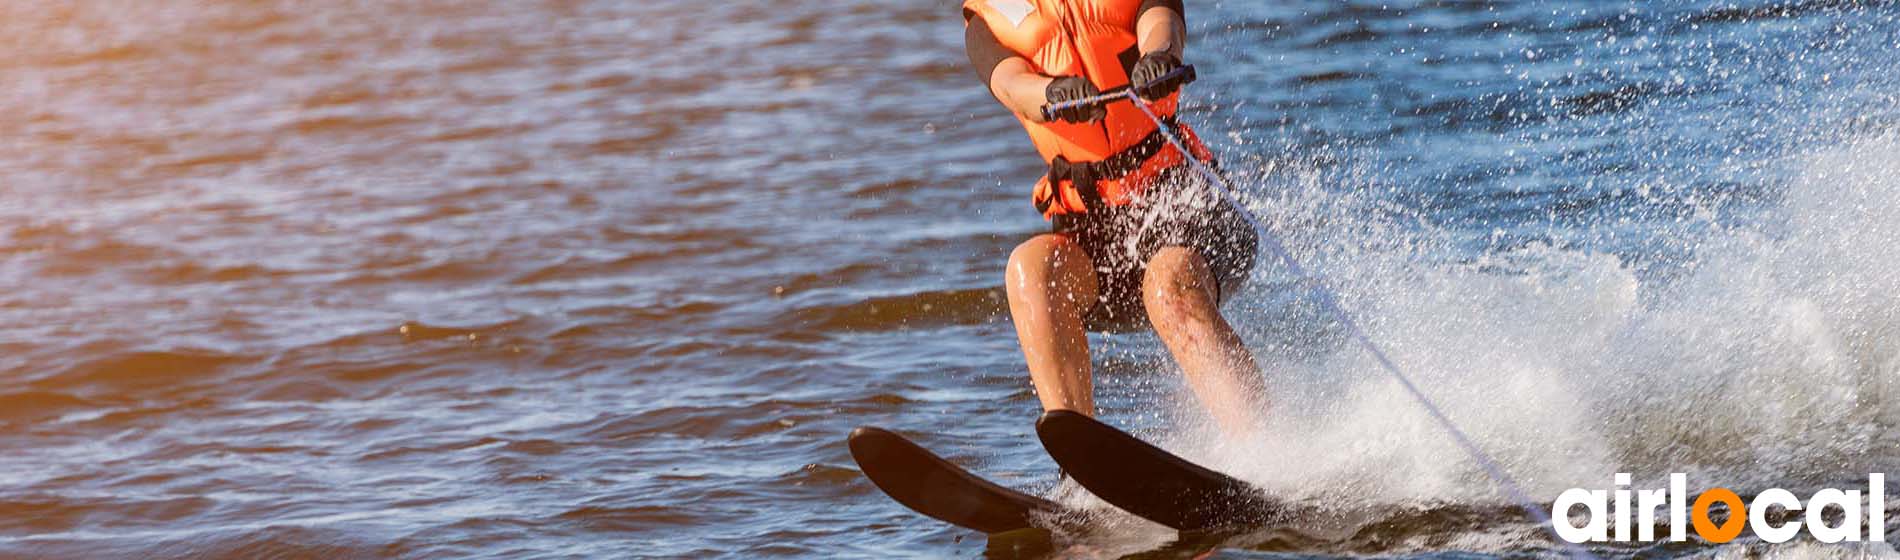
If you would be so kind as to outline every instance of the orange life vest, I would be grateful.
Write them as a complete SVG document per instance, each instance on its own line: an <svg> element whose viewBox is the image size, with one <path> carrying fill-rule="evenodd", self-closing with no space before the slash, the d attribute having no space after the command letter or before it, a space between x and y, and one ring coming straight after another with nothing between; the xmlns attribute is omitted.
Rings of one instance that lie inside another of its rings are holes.
<svg viewBox="0 0 1900 560"><path fill-rule="evenodd" d="M1126 99L1107 104L1107 118L1089 123L1036 122L1017 114L1044 161L1050 163L1052 172L1038 181L1032 199L1046 218L1065 213L1086 212L1093 202L1111 206L1127 204L1146 191L1162 170L1184 163L1183 155L1156 136L1156 124ZM964 0L965 13L979 14L1002 46L1028 61L1036 72L1050 76L1083 76L1103 92L1129 85L1128 71L1140 57L1135 29L1142 0ZM1095 189L1089 189L1061 172L1075 164L1086 166L1108 161L1114 165L1096 165L1113 171L1095 175ZM1211 154L1186 126L1174 127L1197 159L1211 160ZM1177 108L1178 93L1151 104L1157 115L1171 122Z"/></svg>

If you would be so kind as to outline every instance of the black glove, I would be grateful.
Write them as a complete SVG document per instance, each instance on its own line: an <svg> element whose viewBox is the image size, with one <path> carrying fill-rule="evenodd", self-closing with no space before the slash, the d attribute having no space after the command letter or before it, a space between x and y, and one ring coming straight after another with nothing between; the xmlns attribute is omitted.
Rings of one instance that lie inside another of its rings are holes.
<svg viewBox="0 0 1900 560"><path fill-rule="evenodd" d="M1100 90L1086 78L1074 76L1057 77L1047 86L1045 92L1048 103L1052 105L1059 103L1081 99L1101 94ZM1054 119L1074 123L1090 122L1104 118L1107 113L1105 105L1097 104L1069 107L1053 111L1051 115Z"/></svg>
<svg viewBox="0 0 1900 560"><path fill-rule="evenodd" d="M1178 57L1167 51L1155 51L1143 55L1130 71L1130 85L1138 96L1149 101L1156 101L1176 92L1184 82L1185 75L1177 75L1171 78L1163 79L1168 74L1182 67L1182 62Z"/></svg>

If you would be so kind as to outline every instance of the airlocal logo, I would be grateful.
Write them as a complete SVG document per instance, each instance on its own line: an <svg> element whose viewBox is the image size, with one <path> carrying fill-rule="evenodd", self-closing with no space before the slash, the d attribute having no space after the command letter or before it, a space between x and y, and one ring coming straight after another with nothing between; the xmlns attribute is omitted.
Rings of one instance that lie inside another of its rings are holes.
<svg viewBox="0 0 1900 560"><path fill-rule="evenodd" d="M1686 528L1692 526L1698 536L1712 543L1726 543L1740 535L1745 525L1764 542L1775 543L1787 542L1805 528L1816 540L1826 543L1861 541L1864 520L1871 541L1885 541L1884 474L1870 473L1865 514L1860 491L1823 488L1804 501L1788 490L1773 488L1759 492L1747 505L1735 491L1719 487L1701 492L1692 503L1686 500L1686 475L1679 473L1670 474L1668 489L1630 491L1630 474L1620 472L1613 477L1617 488L1611 492L1573 488L1562 493L1552 505L1551 519L1558 536L1573 543L1610 541L1613 525L1615 541L1632 541L1632 513L1636 530L1635 541L1654 541L1657 508L1668 507L1670 541L1686 541ZM1717 503L1725 505L1727 517L1719 526L1710 516ZM1569 513L1580 506L1587 510L1587 520L1579 526ZM1827 509L1839 509L1838 524L1829 524ZM1769 518L1770 506L1782 508L1787 513L1774 519Z"/></svg>

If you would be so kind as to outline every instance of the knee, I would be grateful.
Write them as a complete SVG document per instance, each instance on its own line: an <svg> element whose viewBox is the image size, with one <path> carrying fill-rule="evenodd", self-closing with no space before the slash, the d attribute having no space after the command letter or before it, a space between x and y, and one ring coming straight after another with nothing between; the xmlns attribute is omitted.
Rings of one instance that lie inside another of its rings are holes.
<svg viewBox="0 0 1900 560"><path fill-rule="evenodd" d="M1166 247L1157 252L1149 261L1143 280L1143 299L1150 316L1178 317L1205 307L1211 307L1214 302L1214 279L1204 258L1193 250L1181 247Z"/></svg>
<svg viewBox="0 0 1900 560"><path fill-rule="evenodd" d="M1059 291L1079 292L1083 291L1092 292L1093 275L1086 255L1064 237L1053 235L1041 235L1019 244L1012 252L1007 263L1005 285L1011 296L1020 297L1055 293Z"/></svg>

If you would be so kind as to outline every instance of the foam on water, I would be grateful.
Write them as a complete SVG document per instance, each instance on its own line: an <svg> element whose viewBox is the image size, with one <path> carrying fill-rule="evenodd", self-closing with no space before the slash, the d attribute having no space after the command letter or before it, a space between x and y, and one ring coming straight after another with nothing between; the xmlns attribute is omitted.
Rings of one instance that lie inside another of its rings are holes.
<svg viewBox="0 0 1900 560"><path fill-rule="evenodd" d="M1371 216L1363 196L1330 194L1296 178L1283 199L1254 206L1278 226L1324 223L1325 234L1295 233L1292 243L1423 390L1538 499L1547 500L1569 487L1606 488L1614 472L1634 472L1637 487L1661 487L1668 472L1688 472L1692 490L1722 485L1742 491L1862 484L1868 472L1893 471L1900 462L1893 430L1900 424L1900 238L1900 133L1889 133L1845 141L1793 159L1780 201L1747 227L1702 222L1675 232L1693 260L1661 272L1646 272L1625 256L1583 246L1526 245L1467 259L1433 259L1456 241L1448 231L1393 219L1353 222L1345 216ZM1313 359L1263 364L1272 383L1270 426L1246 442L1211 438L1204 428L1169 443L1282 496L1351 508L1441 504L1505 504L1505 498L1396 382L1355 345L1322 324L1312 327L1325 350ZM1253 300L1229 310L1237 324L1273 323L1273 314L1300 314L1299 304Z"/></svg>

